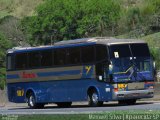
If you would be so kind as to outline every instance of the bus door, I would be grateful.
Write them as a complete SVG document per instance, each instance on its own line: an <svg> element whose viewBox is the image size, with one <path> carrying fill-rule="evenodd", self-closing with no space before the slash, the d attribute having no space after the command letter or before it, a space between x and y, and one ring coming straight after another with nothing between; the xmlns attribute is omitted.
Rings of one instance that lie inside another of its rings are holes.
<svg viewBox="0 0 160 120"><path fill-rule="evenodd" d="M108 101L112 99L111 97L112 95L112 90L111 77L109 71L109 64L106 62L102 63L98 63L96 66L96 73L97 79L99 82L99 90L101 90L101 92L103 99L108 100Z"/></svg>

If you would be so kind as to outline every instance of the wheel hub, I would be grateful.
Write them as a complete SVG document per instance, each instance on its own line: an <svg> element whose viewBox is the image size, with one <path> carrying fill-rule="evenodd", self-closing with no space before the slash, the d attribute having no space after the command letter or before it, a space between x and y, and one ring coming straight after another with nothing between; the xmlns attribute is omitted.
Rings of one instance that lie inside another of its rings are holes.
<svg viewBox="0 0 160 120"><path fill-rule="evenodd" d="M33 96L32 96L30 96L29 101L30 104L33 108L35 101Z"/></svg>
<svg viewBox="0 0 160 120"><path fill-rule="evenodd" d="M98 101L98 95L95 93L93 93L92 97L92 101L95 103L99 102Z"/></svg>

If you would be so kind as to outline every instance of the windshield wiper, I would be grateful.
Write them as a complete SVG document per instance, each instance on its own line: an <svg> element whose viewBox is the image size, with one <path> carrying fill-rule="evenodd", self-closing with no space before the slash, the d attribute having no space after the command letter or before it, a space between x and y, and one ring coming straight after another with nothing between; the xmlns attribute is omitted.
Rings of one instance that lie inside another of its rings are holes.
<svg viewBox="0 0 160 120"><path fill-rule="evenodd" d="M137 73L139 70L136 63L133 61L133 70L135 67L135 69L134 73L135 71L137 75ZM139 78L140 76L142 80L139 81L147 81L146 77L141 73L139 71L139 76L140 74ZM136 77L137 77L138 76L136 76Z"/></svg>

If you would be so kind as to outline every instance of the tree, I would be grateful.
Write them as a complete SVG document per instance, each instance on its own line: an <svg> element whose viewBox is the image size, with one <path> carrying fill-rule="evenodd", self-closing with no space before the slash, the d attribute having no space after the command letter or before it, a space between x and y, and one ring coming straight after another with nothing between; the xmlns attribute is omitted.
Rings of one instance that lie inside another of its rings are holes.
<svg viewBox="0 0 160 120"><path fill-rule="evenodd" d="M7 16L2 19L0 19L0 32L4 34L8 40L10 40L14 46L23 46L28 44L26 43L24 34L20 27L20 20L18 18L11 16Z"/></svg>
<svg viewBox="0 0 160 120"><path fill-rule="evenodd" d="M6 63L5 60L6 62L5 57L6 59L6 54L7 48L8 50L11 46L10 40L9 42L1 32L0 34L0 89L3 89L4 88L5 80L5 75L6 71L5 67Z"/></svg>
<svg viewBox="0 0 160 120"><path fill-rule="evenodd" d="M37 12L37 16L28 17L23 19L22 22L23 27L24 25L24 30L26 30L26 34L27 34L31 44L33 45L36 44L49 44L52 39L55 41L55 40L59 40L72 39L86 37L112 35L110 34L106 34L111 32L113 36L115 32L114 28L120 15L120 7L119 3L113 0L53 0L46 0L43 4L39 5L37 9L36 10Z"/></svg>

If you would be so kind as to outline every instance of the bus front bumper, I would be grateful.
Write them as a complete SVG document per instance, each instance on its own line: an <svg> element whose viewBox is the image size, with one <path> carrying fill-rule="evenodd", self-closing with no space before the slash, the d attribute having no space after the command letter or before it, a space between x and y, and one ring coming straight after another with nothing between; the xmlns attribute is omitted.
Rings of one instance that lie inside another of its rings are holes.
<svg viewBox="0 0 160 120"><path fill-rule="evenodd" d="M124 91L113 92L113 96L112 97L113 100L118 100L131 99L135 99L148 98L152 98L154 95L154 89L148 89L144 90L138 90Z"/></svg>

